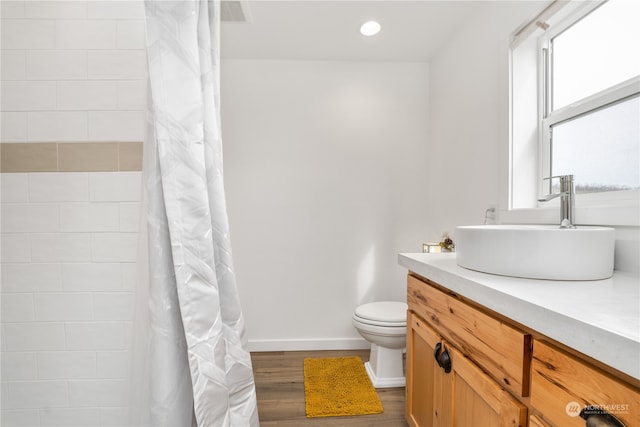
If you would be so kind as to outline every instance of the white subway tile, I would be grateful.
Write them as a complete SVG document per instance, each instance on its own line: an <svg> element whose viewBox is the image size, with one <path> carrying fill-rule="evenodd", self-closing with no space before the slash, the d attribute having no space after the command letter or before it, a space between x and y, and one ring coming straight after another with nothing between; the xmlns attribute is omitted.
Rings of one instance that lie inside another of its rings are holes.
<svg viewBox="0 0 640 427"><path fill-rule="evenodd" d="M78 21L70 20L58 20L55 25L56 45L56 49L115 49L117 41L116 21L104 20L82 20Z"/></svg>
<svg viewBox="0 0 640 427"><path fill-rule="evenodd" d="M146 76L146 52L143 50L122 50L118 51L88 51L88 78L96 80L111 80L144 79Z"/></svg>
<svg viewBox="0 0 640 427"><path fill-rule="evenodd" d="M140 203L121 203L119 206L119 212L120 218L119 231L124 232L137 232L139 228L140 218Z"/></svg>
<svg viewBox="0 0 640 427"><path fill-rule="evenodd" d="M100 412L100 408L46 408L40 410L41 422L41 427L99 427ZM126 425L126 423L119 426L115 425L109 427L122 427Z"/></svg>
<svg viewBox="0 0 640 427"><path fill-rule="evenodd" d="M2 290L5 294L8 292L34 292L62 290L61 271L61 266L57 264L19 263L3 263L1 272L2 280Z"/></svg>
<svg viewBox="0 0 640 427"><path fill-rule="evenodd" d="M88 291L111 291L124 289L121 266L117 263L73 263L71 264L63 264L62 269L63 285L65 290Z"/></svg>
<svg viewBox="0 0 640 427"><path fill-rule="evenodd" d="M4 204L0 207L2 214L1 221L1 225L3 232L51 232L58 231L59 227L59 219L58 206L55 204Z"/></svg>
<svg viewBox="0 0 640 427"><path fill-rule="evenodd" d="M8 394L8 390L7 383L3 382L1 383L0 384L1 396L0 407L4 413L4 411L9 405Z"/></svg>
<svg viewBox="0 0 640 427"><path fill-rule="evenodd" d="M147 89L146 80L130 80L126 81L118 81L118 108L121 110L146 110L147 94Z"/></svg>
<svg viewBox="0 0 640 427"><path fill-rule="evenodd" d="M69 379L96 378L97 369L96 352L76 351L58 351L54 352L37 352L38 379Z"/></svg>
<svg viewBox="0 0 640 427"><path fill-rule="evenodd" d="M106 427L110 427L123 426L127 425L128 421L128 413L126 407L112 407L108 408L106 407L104 408L100 408L100 416L101 426Z"/></svg>
<svg viewBox="0 0 640 427"><path fill-rule="evenodd" d="M121 263L123 282L123 287L125 290L134 291L138 288L138 283L140 279L140 274L138 266L136 263Z"/></svg>
<svg viewBox="0 0 640 427"><path fill-rule="evenodd" d="M34 202L80 202L89 200L89 173L70 172L62 173L37 173L29 174L30 201Z"/></svg>
<svg viewBox="0 0 640 427"><path fill-rule="evenodd" d="M117 320L130 321L133 319L134 309L134 293L120 292L118 293L94 293L93 296L94 312L95 320Z"/></svg>
<svg viewBox="0 0 640 427"><path fill-rule="evenodd" d="M27 112L3 112L1 114L2 126L0 130L0 137L2 142L23 142L27 140Z"/></svg>
<svg viewBox="0 0 640 427"><path fill-rule="evenodd" d="M88 234L76 233L52 233L50 234L32 234L31 239L32 260L35 262L88 262L91 258L91 248L90 237Z"/></svg>
<svg viewBox="0 0 640 427"><path fill-rule="evenodd" d="M120 379L126 379L128 376L128 370L130 355L129 351L105 351L101 352L97 352L97 378Z"/></svg>
<svg viewBox="0 0 640 427"><path fill-rule="evenodd" d="M80 321L93 320L93 302L92 295L88 293L54 293L50 294L42 293L34 294L35 317L39 321Z"/></svg>
<svg viewBox="0 0 640 427"><path fill-rule="evenodd" d="M26 75L28 80L79 80L87 78L87 55L86 51L72 50L37 50L26 52Z"/></svg>
<svg viewBox="0 0 640 427"><path fill-rule="evenodd" d="M40 426L40 418L38 409L24 410L11 410L5 409L8 404L8 399L6 404L3 402L2 417L2 421L5 427L35 427ZM3 390L3 401L7 392ZM6 2L2 1L3 5Z"/></svg>
<svg viewBox="0 0 640 427"><path fill-rule="evenodd" d="M123 350L129 347L130 331L130 327L129 323L123 322L75 322L65 324L66 335L67 339L66 346L67 350Z"/></svg>
<svg viewBox="0 0 640 427"><path fill-rule="evenodd" d="M29 234L27 233L2 233L0 237L1 243L2 263L23 263L31 261L31 252Z"/></svg>
<svg viewBox="0 0 640 427"><path fill-rule="evenodd" d="M48 407L64 407L69 405L67 385L66 381L31 381L29 382L13 382L8 384L9 404L10 408L20 409Z"/></svg>
<svg viewBox="0 0 640 427"><path fill-rule="evenodd" d="M82 19L87 17L87 9L86 2L65 0L57 1L54 0L40 1L31 0L26 3L25 14L27 18L36 19Z"/></svg>
<svg viewBox="0 0 640 427"><path fill-rule="evenodd" d="M32 380L37 379L37 372L36 353L32 352L3 352L1 359L2 381L9 381Z"/></svg>
<svg viewBox="0 0 640 427"><path fill-rule="evenodd" d="M40 20L8 20L2 19L1 42L2 49L50 49L54 48L55 38L55 30L54 21Z"/></svg>
<svg viewBox="0 0 640 427"><path fill-rule="evenodd" d="M93 141L142 141L144 136L145 116L144 111L91 111L88 113L89 139ZM116 91L112 94L117 97Z"/></svg>
<svg viewBox="0 0 640 427"><path fill-rule="evenodd" d="M90 201L99 202L103 201L107 202L111 201L124 202L140 202L142 179L141 172L128 172L108 173L97 172L89 174Z"/></svg>
<svg viewBox="0 0 640 427"><path fill-rule="evenodd" d="M60 205L60 231L67 232L109 232L118 231L119 227L119 213L120 209L117 203L65 203Z"/></svg>
<svg viewBox="0 0 640 427"><path fill-rule="evenodd" d="M95 19L113 19L117 18L124 19L140 19L144 18L144 4L142 0L115 1L101 0L89 1L88 12L88 17Z"/></svg>
<svg viewBox="0 0 640 427"><path fill-rule="evenodd" d="M24 173L5 173L0 175L1 199L2 203L19 203L28 202L28 175Z"/></svg>
<svg viewBox="0 0 640 427"><path fill-rule="evenodd" d="M1 300L1 321L4 323L8 323L27 322L35 320L34 303L34 298L32 294L28 293L3 293Z"/></svg>
<svg viewBox="0 0 640 427"><path fill-rule="evenodd" d="M106 81L59 81L57 84L57 110L94 110L117 109L117 83Z"/></svg>
<svg viewBox="0 0 640 427"><path fill-rule="evenodd" d="M8 81L2 83L2 94L1 105L2 111L27 111L54 110L56 106L56 82L28 81Z"/></svg>
<svg viewBox="0 0 640 427"><path fill-rule="evenodd" d="M33 351L56 350L61 350L65 349L65 331L64 324L47 322L45 323L35 323L9 324L3 325L5 330L5 344L8 352L19 351Z"/></svg>
<svg viewBox="0 0 640 427"><path fill-rule="evenodd" d="M27 128L28 138L29 142L39 142L62 141L70 142L77 141L88 141L87 112L81 111L57 111L55 112L32 112L28 113L28 124Z"/></svg>
<svg viewBox="0 0 640 427"><path fill-rule="evenodd" d="M145 25L144 20L129 20L125 21L121 20L117 22L117 49L138 49L142 50L146 49Z"/></svg>
<svg viewBox="0 0 640 427"><path fill-rule="evenodd" d="M77 380L75 381L69 381L69 397L70 405L82 407L104 407L121 406L126 403L126 398L127 392L125 380Z"/></svg>
<svg viewBox="0 0 640 427"><path fill-rule="evenodd" d="M26 80L26 68L25 51L21 50L3 50L2 52L1 77L3 81L14 80Z"/></svg>
<svg viewBox="0 0 640 427"><path fill-rule="evenodd" d="M94 233L91 237L91 253L93 262L135 262L137 258L138 237L137 233Z"/></svg>
<svg viewBox="0 0 640 427"><path fill-rule="evenodd" d="M16 19L21 19L25 17L25 0L4 0L0 2L0 15L3 20Z"/></svg>

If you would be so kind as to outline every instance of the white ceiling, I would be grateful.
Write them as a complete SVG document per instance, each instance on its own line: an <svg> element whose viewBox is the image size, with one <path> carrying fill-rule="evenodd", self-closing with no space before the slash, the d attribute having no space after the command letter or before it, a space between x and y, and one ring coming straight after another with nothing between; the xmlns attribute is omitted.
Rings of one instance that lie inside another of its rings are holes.
<svg viewBox="0 0 640 427"><path fill-rule="evenodd" d="M223 22L221 29L221 58L250 59L346 60L367 61L428 61L442 43L463 25L466 20L482 5L482 1L384 0L369 1L363 0L290 0L280 1L252 0L243 3L248 9L251 22ZM367 37L360 35L359 28L362 23L372 19L381 22L382 30L377 36Z"/></svg>

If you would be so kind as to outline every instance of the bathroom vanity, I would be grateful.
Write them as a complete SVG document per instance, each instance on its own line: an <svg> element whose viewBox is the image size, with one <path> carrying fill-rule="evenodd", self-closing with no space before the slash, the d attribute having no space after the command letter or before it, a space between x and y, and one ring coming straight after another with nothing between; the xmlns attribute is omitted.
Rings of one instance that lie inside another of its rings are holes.
<svg viewBox="0 0 640 427"><path fill-rule="evenodd" d="M523 279L482 273L462 268L456 264L455 254L419 254L399 254L399 264L408 269L407 292L406 419L411 427L440 426L585 426L587 422L608 421L603 426L640 426L640 287L638 277L617 271L611 279L595 281L558 281Z"/></svg>

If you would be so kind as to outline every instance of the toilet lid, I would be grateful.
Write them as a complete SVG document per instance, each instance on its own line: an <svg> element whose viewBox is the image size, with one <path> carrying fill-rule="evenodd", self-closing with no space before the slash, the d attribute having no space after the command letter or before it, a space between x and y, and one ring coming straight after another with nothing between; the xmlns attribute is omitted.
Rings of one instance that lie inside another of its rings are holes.
<svg viewBox="0 0 640 427"><path fill-rule="evenodd" d="M398 302L385 301L381 302L376 302L360 305L355 310L355 315L363 319L388 323L406 323L406 318L407 304L403 302Z"/></svg>

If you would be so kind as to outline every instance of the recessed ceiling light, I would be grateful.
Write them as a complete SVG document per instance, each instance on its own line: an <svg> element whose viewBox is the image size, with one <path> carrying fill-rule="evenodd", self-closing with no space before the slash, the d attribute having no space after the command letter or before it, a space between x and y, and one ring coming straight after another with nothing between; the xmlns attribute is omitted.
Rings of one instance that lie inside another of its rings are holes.
<svg viewBox="0 0 640 427"><path fill-rule="evenodd" d="M371 36L375 35L380 32L381 29L381 25L376 21L369 21L362 24L362 25L360 29L361 34L365 36Z"/></svg>

